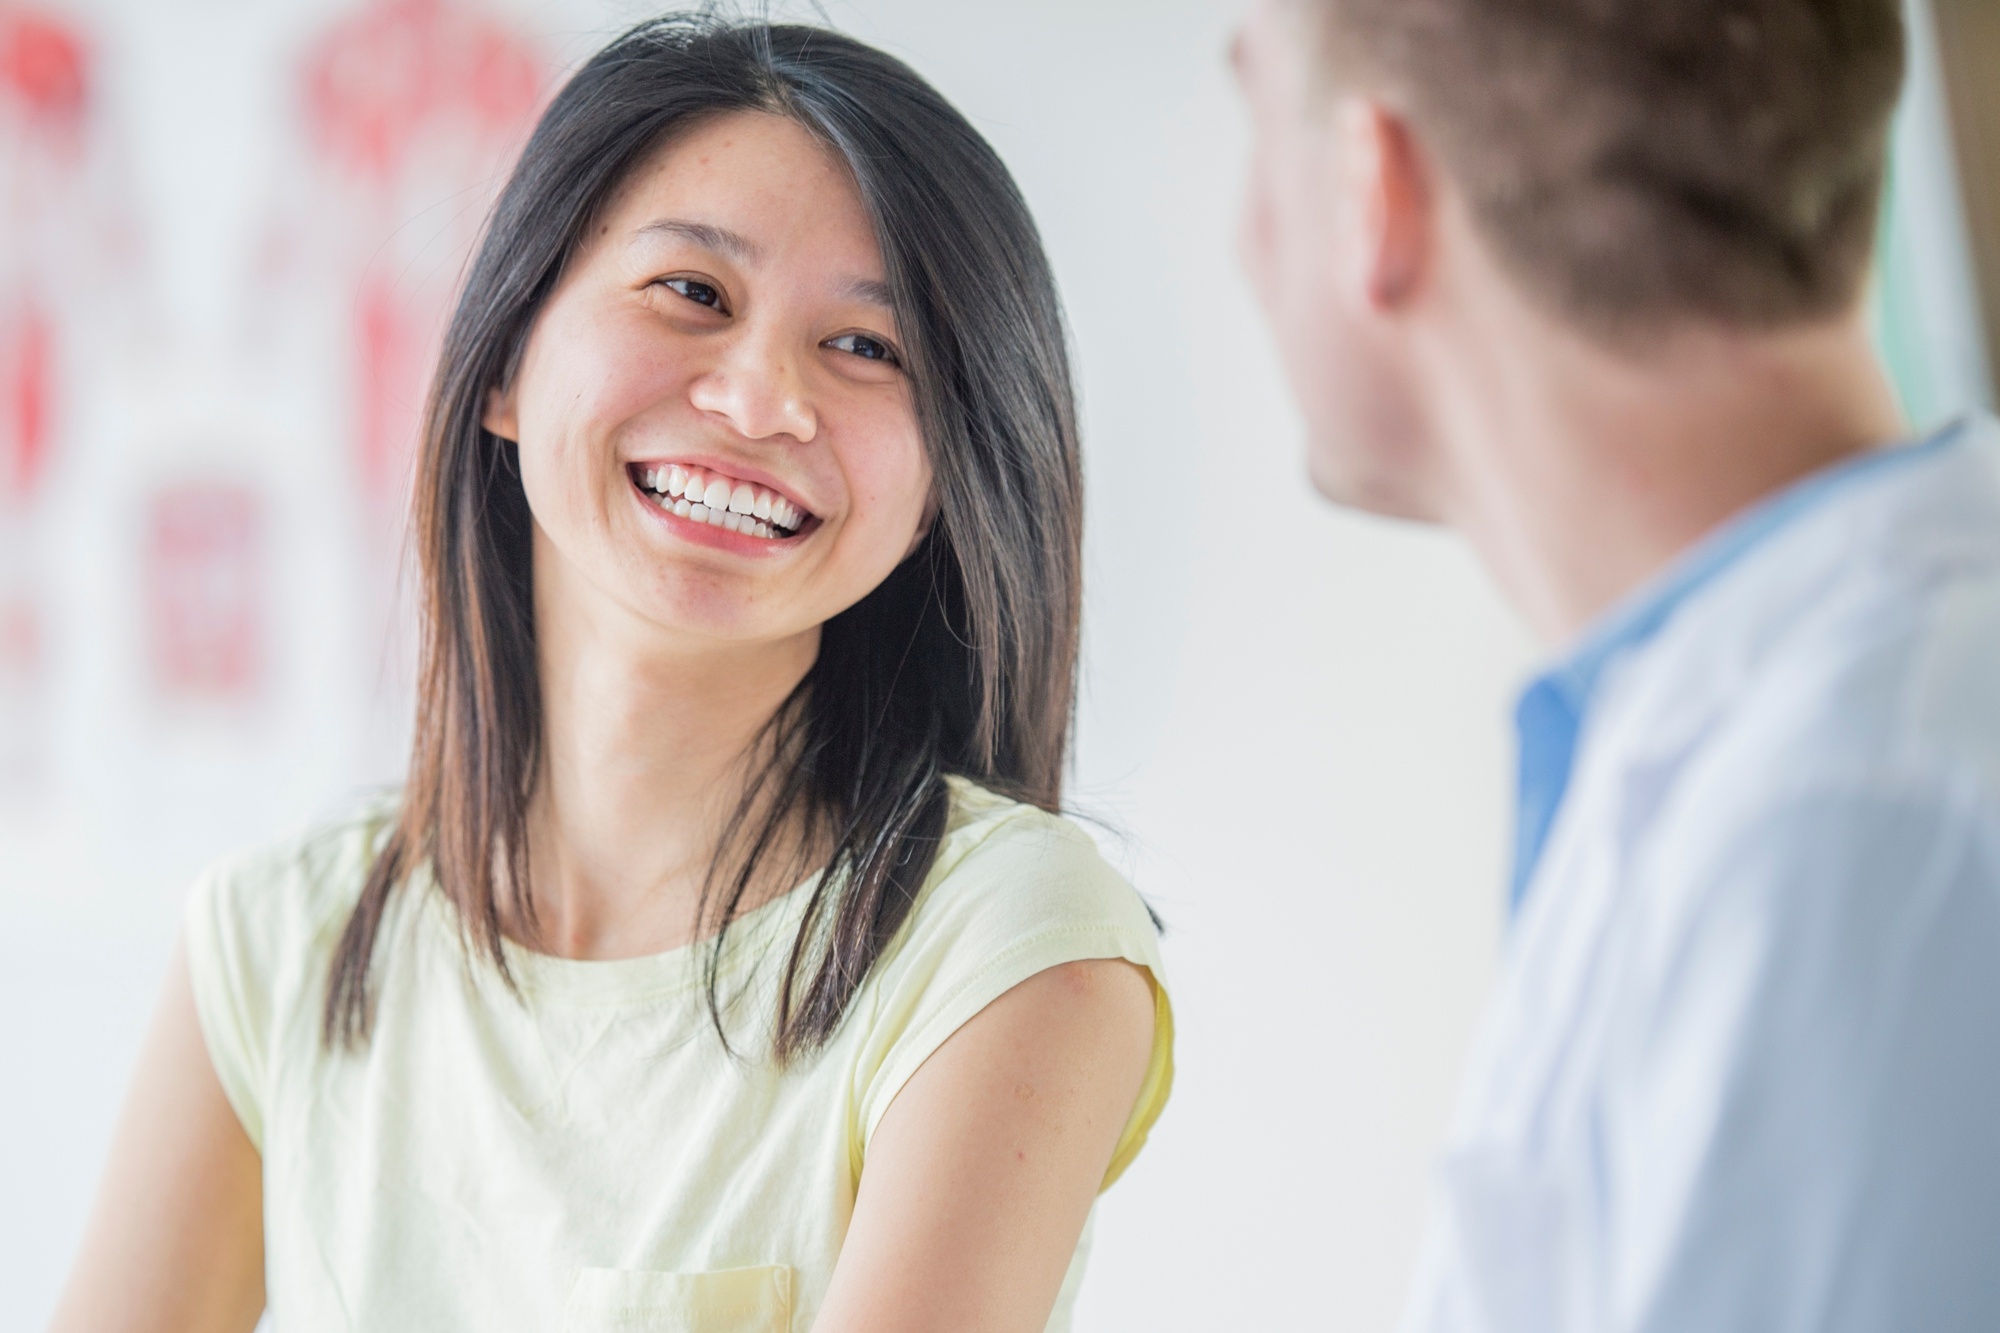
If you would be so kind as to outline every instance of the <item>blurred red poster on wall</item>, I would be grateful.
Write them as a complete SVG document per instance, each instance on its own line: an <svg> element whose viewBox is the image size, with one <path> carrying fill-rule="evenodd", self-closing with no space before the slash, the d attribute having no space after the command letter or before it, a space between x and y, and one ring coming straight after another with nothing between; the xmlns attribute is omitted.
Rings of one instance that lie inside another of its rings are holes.
<svg viewBox="0 0 2000 1333"><path fill-rule="evenodd" d="M55 343L46 269L49 229L57 226L82 163L87 92L85 46L82 35L50 15L0 7L0 494L14 508L28 504L43 476L51 446L55 400Z"/></svg>
<svg viewBox="0 0 2000 1333"><path fill-rule="evenodd" d="M90 92L88 44L75 26L53 14L0 3L0 791L9 796L36 789L44 757L49 624L35 530L60 424L59 255L74 242L82 196Z"/></svg>
<svg viewBox="0 0 2000 1333"><path fill-rule="evenodd" d="M164 487L151 497L144 527L144 595L148 624L148 659L156 696L171 702L240 704L252 701L261 690L265 668L264 527L261 496L254 490L232 483L192 482Z"/></svg>
<svg viewBox="0 0 2000 1333"><path fill-rule="evenodd" d="M54 391L51 319L30 294L23 293L0 312L0 487L11 504L23 505L34 496L49 454Z"/></svg>
<svg viewBox="0 0 2000 1333"><path fill-rule="evenodd" d="M347 237L332 238L352 277L354 464L370 507L396 509L406 477L435 350L458 274L492 195L531 126L545 86L545 65L535 46L492 13L468 0L373 0L330 27L308 48L302 68L305 129L323 187L335 196Z"/></svg>

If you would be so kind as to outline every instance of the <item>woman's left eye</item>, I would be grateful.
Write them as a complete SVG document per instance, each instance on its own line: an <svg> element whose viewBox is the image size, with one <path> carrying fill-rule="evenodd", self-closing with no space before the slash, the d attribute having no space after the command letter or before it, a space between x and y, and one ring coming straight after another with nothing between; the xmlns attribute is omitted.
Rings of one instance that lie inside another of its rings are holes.
<svg viewBox="0 0 2000 1333"><path fill-rule="evenodd" d="M669 278L662 280L661 285L700 305L720 309L722 305L721 292L712 285L693 278Z"/></svg>
<svg viewBox="0 0 2000 1333"><path fill-rule="evenodd" d="M835 350L849 353L865 359L885 362L894 365L900 365L899 358L888 344L864 334L849 333L827 340L825 345Z"/></svg>

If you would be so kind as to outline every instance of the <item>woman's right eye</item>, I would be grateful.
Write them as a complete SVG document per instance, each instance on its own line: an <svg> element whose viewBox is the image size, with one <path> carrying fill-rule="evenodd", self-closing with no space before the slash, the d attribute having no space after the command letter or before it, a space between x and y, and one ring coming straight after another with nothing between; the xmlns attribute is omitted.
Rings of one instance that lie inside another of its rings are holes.
<svg viewBox="0 0 2000 1333"><path fill-rule="evenodd" d="M662 285L691 301L712 309L720 310L724 309L721 291L712 285L695 278L677 277L660 280Z"/></svg>

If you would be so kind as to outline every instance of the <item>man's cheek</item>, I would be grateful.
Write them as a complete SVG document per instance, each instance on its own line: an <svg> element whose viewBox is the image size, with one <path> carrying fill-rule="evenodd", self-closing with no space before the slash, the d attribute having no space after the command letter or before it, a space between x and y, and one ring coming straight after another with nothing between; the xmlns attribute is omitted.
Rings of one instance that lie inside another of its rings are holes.
<svg viewBox="0 0 2000 1333"><path fill-rule="evenodd" d="M1273 223L1268 191L1261 171L1254 167L1238 226L1238 244L1239 258L1257 296L1268 312L1271 308L1274 294L1270 278L1273 265Z"/></svg>

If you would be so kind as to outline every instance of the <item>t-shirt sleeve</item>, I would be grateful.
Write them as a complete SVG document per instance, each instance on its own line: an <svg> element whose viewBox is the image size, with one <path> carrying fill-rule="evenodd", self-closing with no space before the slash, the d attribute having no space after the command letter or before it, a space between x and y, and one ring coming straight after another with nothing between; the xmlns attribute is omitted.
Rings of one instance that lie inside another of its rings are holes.
<svg viewBox="0 0 2000 1333"><path fill-rule="evenodd" d="M245 910L246 879L255 878L240 858L213 866L198 878L186 902L183 925L188 966L198 1020L216 1076L252 1143L263 1150L263 1112L272 1030L272 1000L265 945L252 914Z"/></svg>
<svg viewBox="0 0 2000 1333"><path fill-rule="evenodd" d="M1977 797L1936 784L1881 781L1796 792L1747 814L1727 836L1678 850L1663 859L1666 873L1698 886L1685 913L1660 922L1608 1041L1627 1054L1602 1111L1600 1139L1610 1179L1606 1233L1612 1239L1606 1327L1635 1330L2000 1328L2000 990L2000 823Z"/></svg>
<svg viewBox="0 0 2000 1333"><path fill-rule="evenodd" d="M317 1052L328 958L351 909L390 806L372 803L349 818L305 830L238 853L212 866L195 881L184 907L183 934L197 1016L217 1078L251 1141L262 1152L272 1090L285 1080L284 1053Z"/></svg>
<svg viewBox="0 0 2000 1333"><path fill-rule="evenodd" d="M948 838L931 881L896 947L882 960L868 996L870 1031L856 1076L855 1170L858 1174L867 1143L892 1100L923 1062L966 1022L1006 992L1042 971L1078 960L1123 959L1145 969L1153 984L1156 1017L1150 1065L1103 1182L1107 1189L1138 1154L1166 1102L1172 1081L1173 1028L1153 918L1134 889L1106 864L1087 835L1070 822L1030 808L1019 808L968 838L963 832Z"/></svg>

